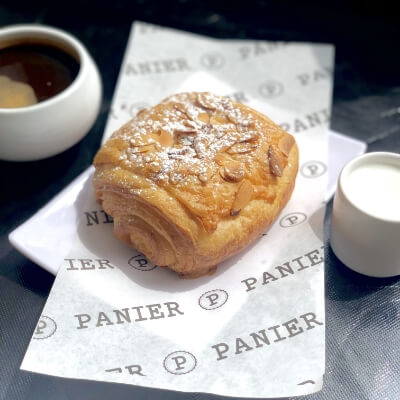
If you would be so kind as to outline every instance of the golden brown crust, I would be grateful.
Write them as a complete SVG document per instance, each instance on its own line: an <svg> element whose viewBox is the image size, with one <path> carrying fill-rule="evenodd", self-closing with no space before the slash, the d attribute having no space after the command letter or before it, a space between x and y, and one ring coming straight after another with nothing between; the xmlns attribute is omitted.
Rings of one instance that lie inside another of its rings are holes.
<svg viewBox="0 0 400 400"><path fill-rule="evenodd" d="M265 116L239 103L208 93L182 93L170 97L151 109L143 111L114 134L97 153L94 162L96 169L94 184L97 198L101 201L106 212L113 216L116 236L145 254L155 264L167 266L186 277L194 277L206 274L220 262L243 249L269 227L287 202L293 190L298 166L298 150L293 137L284 131Z"/></svg>

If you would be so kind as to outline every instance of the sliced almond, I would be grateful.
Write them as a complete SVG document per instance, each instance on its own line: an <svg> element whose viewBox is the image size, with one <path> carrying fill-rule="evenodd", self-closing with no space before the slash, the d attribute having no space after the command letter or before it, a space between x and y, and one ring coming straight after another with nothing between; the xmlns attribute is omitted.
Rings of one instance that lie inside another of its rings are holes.
<svg viewBox="0 0 400 400"><path fill-rule="evenodd" d="M207 123L208 124L210 120L210 116L206 113L200 113L197 118L199 120L204 123Z"/></svg>
<svg viewBox="0 0 400 400"><path fill-rule="evenodd" d="M201 126L197 121L189 120L183 120L182 123L183 126L194 131L200 130Z"/></svg>
<svg viewBox="0 0 400 400"><path fill-rule="evenodd" d="M219 173L224 180L231 182L239 182L243 179L245 172L243 164L238 161L234 160L230 160L226 162L224 166L220 167Z"/></svg>
<svg viewBox="0 0 400 400"><path fill-rule="evenodd" d="M203 93L199 93L196 100L197 100L198 105L206 109L213 110L217 109L216 108L216 105L212 103L211 99L209 98L207 98L207 94ZM209 94L208 96L210 96Z"/></svg>
<svg viewBox="0 0 400 400"><path fill-rule="evenodd" d="M270 171L273 175L281 177L282 175L285 164L284 159L281 152L277 151L275 147L271 145L268 150L268 159Z"/></svg>
<svg viewBox="0 0 400 400"><path fill-rule="evenodd" d="M142 108L136 113L136 117L140 117L148 111L146 108Z"/></svg>
<svg viewBox="0 0 400 400"><path fill-rule="evenodd" d="M227 114L227 117L229 121L230 121L239 127L249 127L251 123L250 119L252 118L242 113L239 107L235 106L236 107L231 108Z"/></svg>
<svg viewBox="0 0 400 400"><path fill-rule="evenodd" d="M158 140L160 144L166 147L172 147L174 143L174 139L170 133L166 131L162 130Z"/></svg>
<svg viewBox="0 0 400 400"><path fill-rule="evenodd" d="M240 143L248 142L252 142L256 141L259 137L259 133L256 131L246 131L248 132L243 132L242 135L240 139Z"/></svg>
<svg viewBox="0 0 400 400"><path fill-rule="evenodd" d="M230 159L227 154L223 153L224 152L220 152L215 155L214 159L217 164L221 166L224 166L226 162Z"/></svg>
<svg viewBox="0 0 400 400"><path fill-rule="evenodd" d="M231 112L227 114L227 119L232 123L236 125L238 125L239 122L237 116Z"/></svg>
<svg viewBox="0 0 400 400"><path fill-rule="evenodd" d="M197 178L199 179L201 183L205 184L211 180L215 174L215 169L211 167L210 167L203 169L203 168L198 172L197 173ZM193 171L190 172L193 173Z"/></svg>
<svg viewBox="0 0 400 400"><path fill-rule="evenodd" d="M211 130L211 132L217 139L221 139L223 137L228 133L228 131L227 129L223 129L219 128L220 129L213 128L213 130Z"/></svg>
<svg viewBox="0 0 400 400"><path fill-rule="evenodd" d="M168 150L167 153L169 155L183 155L187 153L188 152L188 148L186 147L182 147L182 145L178 143L176 146Z"/></svg>
<svg viewBox="0 0 400 400"><path fill-rule="evenodd" d="M131 149L132 153L138 153L151 152L155 150L155 144L148 144L144 145L137 145Z"/></svg>
<svg viewBox="0 0 400 400"><path fill-rule="evenodd" d="M254 190L252 184L247 180L243 180L239 187L234 199L230 213L231 216L235 216L239 214L242 209L248 204L251 199Z"/></svg>
<svg viewBox="0 0 400 400"><path fill-rule="evenodd" d="M194 136L198 134L198 131L189 129L181 129L179 128L174 130L174 135L176 136L180 135L181 136L186 136L191 135L189 136Z"/></svg>
<svg viewBox="0 0 400 400"><path fill-rule="evenodd" d="M294 144L294 139L292 135L288 134L285 133L280 139L278 143L278 146L279 148L285 156L288 156L290 152L290 151Z"/></svg>
<svg viewBox="0 0 400 400"><path fill-rule="evenodd" d="M162 169L162 165L161 163L157 161L153 161L153 162L147 164L149 169L154 173L158 174L159 173L160 173Z"/></svg>
<svg viewBox="0 0 400 400"><path fill-rule="evenodd" d="M207 152L207 143L202 139L198 137L196 137L193 142L193 147L197 155L200 159L205 157Z"/></svg>
<svg viewBox="0 0 400 400"><path fill-rule="evenodd" d="M248 142L244 142L240 143L237 143L231 146L227 151L228 154L243 154L248 153L254 150L257 146L257 144L256 143Z"/></svg>
<svg viewBox="0 0 400 400"><path fill-rule="evenodd" d="M174 103L173 106L174 109L182 113L189 119L193 119L189 112L188 111L183 104L179 103Z"/></svg>
<svg viewBox="0 0 400 400"><path fill-rule="evenodd" d="M174 103L173 106L174 109L183 113L186 114L186 110L183 105L184 104L178 103Z"/></svg>
<svg viewBox="0 0 400 400"><path fill-rule="evenodd" d="M217 125L228 124L229 122L229 120L224 115L220 114L215 114L217 115L212 115L209 122L213 125Z"/></svg>
<svg viewBox="0 0 400 400"><path fill-rule="evenodd" d="M204 184L208 182L208 179L207 174L203 173L198 175L198 180L199 178L200 182Z"/></svg>
<svg viewBox="0 0 400 400"><path fill-rule="evenodd" d="M182 121L180 122L182 122L178 127L174 129L174 133L177 134L197 135L201 128L201 125L197 122L192 120L188 120L186 119Z"/></svg>

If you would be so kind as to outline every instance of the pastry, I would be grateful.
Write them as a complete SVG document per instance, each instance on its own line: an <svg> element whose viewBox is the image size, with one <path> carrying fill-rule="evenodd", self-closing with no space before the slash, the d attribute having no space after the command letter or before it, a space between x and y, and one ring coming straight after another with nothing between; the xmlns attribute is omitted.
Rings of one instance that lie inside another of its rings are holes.
<svg viewBox="0 0 400 400"><path fill-rule="evenodd" d="M215 271L217 264L242 250L268 229L288 201L293 190L298 167L298 149L293 137L259 112L235 101L208 93L181 93L169 97L154 107L140 111L135 118L118 129L98 152L94 160L96 170L93 180L96 196L106 212L113 217L115 236L142 253L154 264L168 267L184 277L195 278Z"/></svg>

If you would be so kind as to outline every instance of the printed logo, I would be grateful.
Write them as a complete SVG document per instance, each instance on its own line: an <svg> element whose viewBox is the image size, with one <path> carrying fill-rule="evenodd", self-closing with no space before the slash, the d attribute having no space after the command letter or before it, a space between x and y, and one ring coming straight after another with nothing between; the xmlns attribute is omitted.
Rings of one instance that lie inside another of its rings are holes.
<svg viewBox="0 0 400 400"><path fill-rule="evenodd" d="M176 375L181 375L186 374L194 370L197 364L197 361L194 355L189 352L183 351L176 351L169 354L164 360L163 365L167 372Z"/></svg>
<svg viewBox="0 0 400 400"><path fill-rule="evenodd" d="M324 174L327 170L327 166L323 163L320 161L309 161L305 163L301 167L300 171L302 175L306 178L315 178L320 176Z"/></svg>
<svg viewBox="0 0 400 400"><path fill-rule="evenodd" d="M318 70L314 70L314 71L297 75L297 78L302 86L307 86L313 83L317 82L321 80L325 80L330 78L331 72L327 69L322 69Z"/></svg>
<svg viewBox="0 0 400 400"><path fill-rule="evenodd" d="M288 214L281 218L280 222L279 223L281 227L285 228L295 226L304 222L307 218L306 214L299 212L294 212Z"/></svg>
<svg viewBox="0 0 400 400"><path fill-rule="evenodd" d="M157 266L152 264L147 260L143 254L138 254L129 259L128 264L138 270L143 271L150 271L156 268Z"/></svg>
<svg viewBox="0 0 400 400"><path fill-rule="evenodd" d="M246 97L246 93L241 91L237 91L239 92L236 92L225 95L225 97L228 97L240 103L245 103L249 101L250 100Z"/></svg>
<svg viewBox="0 0 400 400"><path fill-rule="evenodd" d="M56 332L57 326L56 322L51 318L47 316L41 316L39 320L33 335L33 339L46 339L50 337Z"/></svg>
<svg viewBox="0 0 400 400"><path fill-rule="evenodd" d="M86 218L86 226L90 226L102 224L113 223L113 218L102 210L96 211L98 210L95 210L91 211L85 211L83 212Z"/></svg>
<svg viewBox="0 0 400 400"><path fill-rule="evenodd" d="M277 81L270 80L263 83L259 86L259 91L262 96L266 98L274 98L279 96L283 93L284 89L283 84Z"/></svg>
<svg viewBox="0 0 400 400"><path fill-rule="evenodd" d="M138 63L133 64L128 62L126 66L124 71L127 76L134 75L144 75L164 73L178 72L191 69L186 59L184 58L177 58L175 59L169 59L149 61L145 61Z"/></svg>
<svg viewBox="0 0 400 400"><path fill-rule="evenodd" d="M123 367L123 368L127 370L127 372L131 375L135 375L146 376L143 372L142 367L139 365L130 365ZM115 372L122 373L123 371L124 370L120 367L115 367L117 368L106 369L105 372Z"/></svg>
<svg viewBox="0 0 400 400"><path fill-rule="evenodd" d="M283 47L288 44L285 42L276 42L278 41L270 42L262 42L258 41L254 43L247 46L243 46L238 49L240 53L242 60L247 59L253 57L257 57L262 56Z"/></svg>
<svg viewBox="0 0 400 400"><path fill-rule="evenodd" d="M216 289L214 290L208 291L203 294L199 299L198 302L200 307L206 310L213 310L218 308L224 305L228 299L228 293L224 290L220 289Z"/></svg>
<svg viewBox="0 0 400 400"><path fill-rule="evenodd" d="M329 109L322 109L297 118L289 122L280 123L280 127L284 130L288 131L292 133L300 133L319 126L327 125L330 119Z"/></svg>
<svg viewBox="0 0 400 400"><path fill-rule="evenodd" d="M220 69L224 65L225 61L222 55L221 55L217 53L207 53L202 56L200 61L202 65L208 69Z"/></svg>

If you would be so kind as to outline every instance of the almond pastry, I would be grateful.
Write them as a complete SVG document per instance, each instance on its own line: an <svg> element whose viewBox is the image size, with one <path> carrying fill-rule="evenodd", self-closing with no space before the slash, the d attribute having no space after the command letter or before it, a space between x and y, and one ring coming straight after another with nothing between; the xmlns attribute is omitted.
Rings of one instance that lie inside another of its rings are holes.
<svg viewBox="0 0 400 400"><path fill-rule="evenodd" d="M269 228L289 199L293 190L298 167L298 149L293 137L260 113L235 101L208 93L181 93L169 97L155 107L142 111L132 120L116 131L97 153L94 162L96 170L93 182L96 196L107 213L113 217L115 236L145 255L154 264L168 267L183 277L192 278L201 276L214 272L217 264L242 250Z"/></svg>

